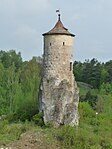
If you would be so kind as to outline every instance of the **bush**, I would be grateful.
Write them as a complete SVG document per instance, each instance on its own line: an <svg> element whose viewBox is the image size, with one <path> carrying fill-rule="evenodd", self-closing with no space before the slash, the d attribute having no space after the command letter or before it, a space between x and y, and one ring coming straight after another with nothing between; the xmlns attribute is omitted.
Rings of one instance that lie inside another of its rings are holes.
<svg viewBox="0 0 112 149"><path fill-rule="evenodd" d="M36 126L34 123L26 121L24 123L18 122L20 123L10 123L6 120L2 121L0 121L0 145L1 145L5 144L4 145L14 141L20 139L21 134L25 133L26 131L34 129Z"/></svg>
<svg viewBox="0 0 112 149"><path fill-rule="evenodd" d="M96 113L88 103L89 102L80 102L79 105L79 110L81 123L83 121L87 123L90 122L91 118L95 118L96 117Z"/></svg>
<svg viewBox="0 0 112 149"><path fill-rule="evenodd" d="M87 95L81 95L80 97L80 101L83 102L88 102L93 109L96 110L96 105L98 101L98 96L97 95L93 95L89 90L86 94Z"/></svg>
<svg viewBox="0 0 112 149"><path fill-rule="evenodd" d="M37 113L39 114L34 115L32 120L36 123L34 124L38 124L37 125L42 127L44 124L43 117L43 113Z"/></svg>
<svg viewBox="0 0 112 149"><path fill-rule="evenodd" d="M65 126L61 128L60 128L57 135L57 138L61 143L64 149L90 149L90 147L92 147L99 146L98 141L99 141L98 137L91 132L90 132L87 130L85 130L79 127L80 128L76 128L69 126Z"/></svg>

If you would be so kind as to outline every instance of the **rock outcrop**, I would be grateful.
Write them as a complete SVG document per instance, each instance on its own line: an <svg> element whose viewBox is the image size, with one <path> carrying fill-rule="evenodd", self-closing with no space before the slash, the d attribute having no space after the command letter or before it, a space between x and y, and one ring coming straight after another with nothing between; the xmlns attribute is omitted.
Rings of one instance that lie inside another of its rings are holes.
<svg viewBox="0 0 112 149"><path fill-rule="evenodd" d="M71 84L68 84L70 83L66 81L68 80L57 81L56 78L52 78L48 80L50 81L43 80L44 88L45 86L44 91L41 97L42 97L42 102L39 102L43 105L41 105L42 109L40 109L40 111L43 110L44 114L44 122L46 123L50 122L53 123L54 126L56 126L68 124L74 126L74 125L78 125L78 103L79 99L78 90L75 80L74 83L74 90L72 89L71 91Z"/></svg>

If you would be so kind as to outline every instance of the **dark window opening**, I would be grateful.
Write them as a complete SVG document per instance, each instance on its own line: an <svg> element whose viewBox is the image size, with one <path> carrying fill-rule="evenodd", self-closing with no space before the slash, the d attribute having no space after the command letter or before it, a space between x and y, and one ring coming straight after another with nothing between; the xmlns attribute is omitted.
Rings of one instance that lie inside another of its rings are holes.
<svg viewBox="0 0 112 149"><path fill-rule="evenodd" d="M50 45L51 47L51 42Z"/></svg>
<svg viewBox="0 0 112 149"><path fill-rule="evenodd" d="M63 42L63 47L65 44L65 42Z"/></svg>
<svg viewBox="0 0 112 149"><path fill-rule="evenodd" d="M70 62L70 71L72 71L72 62Z"/></svg>

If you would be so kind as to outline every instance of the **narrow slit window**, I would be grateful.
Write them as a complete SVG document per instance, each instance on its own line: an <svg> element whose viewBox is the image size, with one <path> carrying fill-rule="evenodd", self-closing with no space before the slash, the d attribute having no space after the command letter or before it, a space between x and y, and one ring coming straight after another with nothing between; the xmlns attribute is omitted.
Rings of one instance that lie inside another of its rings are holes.
<svg viewBox="0 0 112 149"><path fill-rule="evenodd" d="M65 46L65 42L63 42L63 46Z"/></svg>
<svg viewBox="0 0 112 149"><path fill-rule="evenodd" d="M70 71L72 71L72 62L70 62Z"/></svg>
<svg viewBox="0 0 112 149"><path fill-rule="evenodd" d="M51 42L50 45L51 47Z"/></svg>

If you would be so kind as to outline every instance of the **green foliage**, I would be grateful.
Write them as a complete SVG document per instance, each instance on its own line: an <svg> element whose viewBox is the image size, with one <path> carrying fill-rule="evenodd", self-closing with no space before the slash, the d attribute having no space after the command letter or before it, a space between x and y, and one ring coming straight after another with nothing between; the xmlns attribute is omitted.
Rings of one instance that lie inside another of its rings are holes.
<svg viewBox="0 0 112 149"><path fill-rule="evenodd" d="M80 96L85 95L87 95L85 94L93 88L90 84L89 84L82 82L77 82L79 89L80 87L80 93L79 91Z"/></svg>
<svg viewBox="0 0 112 149"><path fill-rule="evenodd" d="M107 79L109 83L112 83L112 60L109 61L105 63L105 68L107 71L108 75L108 79Z"/></svg>
<svg viewBox="0 0 112 149"><path fill-rule="evenodd" d="M91 107L95 110L96 109L96 105L98 101L98 96L97 95L93 95L90 90L85 94L87 95L83 96L80 96L80 101L83 102L84 101L89 103Z"/></svg>
<svg viewBox="0 0 112 149"><path fill-rule="evenodd" d="M37 113L39 114L34 115L32 120L36 123L34 124L38 124L37 125L42 127L44 124L43 117L43 113Z"/></svg>
<svg viewBox="0 0 112 149"><path fill-rule="evenodd" d="M16 121L20 120L25 121L27 118L27 120L31 120L34 114L38 113L38 95L40 80L41 67L39 63L37 62L37 58L35 57L31 60L28 62L23 62L20 53L17 53L13 50L7 52L3 51L0 51L0 115L7 115L8 119L11 121Z"/></svg>
<svg viewBox="0 0 112 149"><path fill-rule="evenodd" d="M93 134L93 133L88 131L81 128L76 128L69 126L66 126L62 127L62 128L58 130L57 138L61 143L64 149L69 149L67 148L72 149L89 149L94 147L98 147L97 148L99 147L101 148L101 146L99 144L99 138L98 136Z"/></svg>
<svg viewBox="0 0 112 149"><path fill-rule="evenodd" d="M112 83L112 60L109 61L105 63L98 62L98 60L94 58L90 60L84 60L86 61L82 63L79 61L80 62L75 61L74 64L73 71L77 81L84 82L89 84L95 88L98 88L99 89L102 84L105 83Z"/></svg>
<svg viewBox="0 0 112 149"><path fill-rule="evenodd" d="M18 53L15 52L15 50L11 50L7 52L3 51L0 51L0 61L3 65L5 68L9 68L10 66L15 65L15 66L17 70L21 67L22 63L21 53L20 52Z"/></svg>
<svg viewBox="0 0 112 149"><path fill-rule="evenodd" d="M83 63L75 61L74 63L73 70L74 74L76 78L76 80L81 82L82 81L83 69Z"/></svg>
<svg viewBox="0 0 112 149"><path fill-rule="evenodd" d="M92 108L88 103L89 102L80 102L79 107L80 118L81 120L85 120L89 118L89 119L95 117L95 112Z"/></svg>
<svg viewBox="0 0 112 149"><path fill-rule="evenodd" d="M100 93L102 94L109 95L107 94L112 94L112 82L111 84L107 82L108 83L103 83L100 87Z"/></svg>
<svg viewBox="0 0 112 149"><path fill-rule="evenodd" d="M25 133L27 131L34 129L36 127L35 124L30 122L30 123L27 121L24 122L26 123L17 123L17 124L15 123L9 124L7 120L2 120L4 121L0 121L0 146L3 145L10 143L10 142L18 140L20 138L21 134Z"/></svg>

